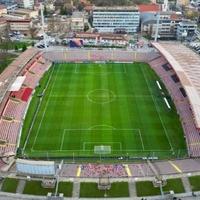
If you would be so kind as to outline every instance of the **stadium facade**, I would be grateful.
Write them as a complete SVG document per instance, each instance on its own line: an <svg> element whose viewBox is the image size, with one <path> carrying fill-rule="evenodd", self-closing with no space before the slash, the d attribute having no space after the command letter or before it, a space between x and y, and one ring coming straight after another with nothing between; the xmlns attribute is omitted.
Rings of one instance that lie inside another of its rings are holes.
<svg viewBox="0 0 200 200"><path fill-rule="evenodd" d="M124 31L128 33L133 33L137 32L139 26L139 22L140 14L137 8L135 7L117 7L112 8L108 7L95 7L93 11L93 24L94 28L98 30L100 32L109 32Z"/></svg>

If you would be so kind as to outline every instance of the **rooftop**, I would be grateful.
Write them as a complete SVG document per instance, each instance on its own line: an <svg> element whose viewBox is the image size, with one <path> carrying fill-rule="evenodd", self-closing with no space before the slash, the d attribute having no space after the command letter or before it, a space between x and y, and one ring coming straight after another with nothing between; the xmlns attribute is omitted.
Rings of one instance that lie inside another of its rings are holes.
<svg viewBox="0 0 200 200"><path fill-rule="evenodd" d="M73 12L72 18L80 18L84 17L84 16L83 12Z"/></svg>
<svg viewBox="0 0 200 200"><path fill-rule="evenodd" d="M134 10L132 11L138 10L138 7L132 6L124 6L110 7L96 7L94 6L93 10L106 10L119 11L123 10L124 12L124 10L127 11L131 11Z"/></svg>
<svg viewBox="0 0 200 200"><path fill-rule="evenodd" d="M139 11L142 12L156 12L160 11L160 6L157 4L140 4L142 5L138 5Z"/></svg>
<svg viewBox="0 0 200 200"><path fill-rule="evenodd" d="M126 40L126 37L123 35L118 34L104 33L89 33L83 32L81 33L76 33L75 36L77 38L93 38L95 39L97 37L105 39L116 40Z"/></svg>
<svg viewBox="0 0 200 200"><path fill-rule="evenodd" d="M196 25L197 26L196 22L189 20L184 20L179 23L182 25Z"/></svg>
<svg viewBox="0 0 200 200"><path fill-rule="evenodd" d="M20 8L15 10L14 9L14 13L18 13L29 14L31 12L36 12L38 11L27 9Z"/></svg>

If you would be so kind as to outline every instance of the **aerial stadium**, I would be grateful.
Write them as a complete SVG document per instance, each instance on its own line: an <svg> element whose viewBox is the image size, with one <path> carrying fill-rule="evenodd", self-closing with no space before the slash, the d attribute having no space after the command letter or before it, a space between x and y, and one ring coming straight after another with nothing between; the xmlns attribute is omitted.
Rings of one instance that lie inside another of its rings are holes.
<svg viewBox="0 0 200 200"><path fill-rule="evenodd" d="M1 152L0 168L4 176L14 174L18 176L44 178L58 181L56 177L65 178L126 178L142 178L146 177L160 180L164 176L175 174L179 176L190 173L198 173L200 169L199 159L200 153L200 90L199 86L200 74L200 60L198 55L180 43L165 42L155 43L146 51L94 49L67 49L59 47L51 47L43 51L33 48L28 49L17 58L0 75L0 130Z"/></svg>

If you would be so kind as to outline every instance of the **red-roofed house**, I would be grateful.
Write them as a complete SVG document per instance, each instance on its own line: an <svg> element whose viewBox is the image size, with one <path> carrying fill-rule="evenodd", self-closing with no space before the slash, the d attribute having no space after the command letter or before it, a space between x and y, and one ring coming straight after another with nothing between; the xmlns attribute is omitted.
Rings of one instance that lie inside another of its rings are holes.
<svg viewBox="0 0 200 200"><path fill-rule="evenodd" d="M160 6L157 4L141 4L137 6L139 7L138 8L140 13L147 12L156 12L160 11Z"/></svg>

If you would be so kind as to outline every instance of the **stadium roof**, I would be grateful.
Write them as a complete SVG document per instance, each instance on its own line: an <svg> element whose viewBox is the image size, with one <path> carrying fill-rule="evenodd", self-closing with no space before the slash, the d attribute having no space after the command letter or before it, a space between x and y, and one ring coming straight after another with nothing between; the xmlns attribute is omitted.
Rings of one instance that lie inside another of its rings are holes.
<svg viewBox="0 0 200 200"><path fill-rule="evenodd" d="M161 43L152 43L161 53L168 61L176 72L176 73L180 80L187 94L188 98L190 102L191 108L193 112L195 121L197 128L200 128L200 75L200 59L199 55L194 52L193 51L182 44L177 42L165 42Z"/></svg>
<svg viewBox="0 0 200 200"><path fill-rule="evenodd" d="M18 76L14 82L11 86L9 90L10 91L19 91L26 77L24 76Z"/></svg>
<svg viewBox="0 0 200 200"><path fill-rule="evenodd" d="M11 86L16 79L16 78L18 74L31 58L36 55L39 51L38 50L34 48L29 48L31 49L28 49L24 52L11 63L0 75L0 104L5 94Z"/></svg>

